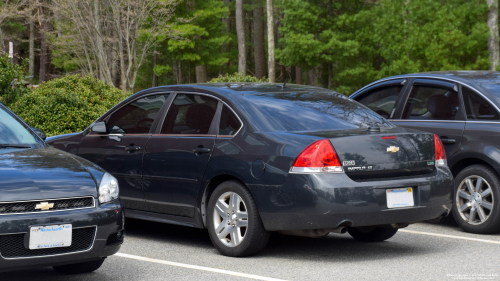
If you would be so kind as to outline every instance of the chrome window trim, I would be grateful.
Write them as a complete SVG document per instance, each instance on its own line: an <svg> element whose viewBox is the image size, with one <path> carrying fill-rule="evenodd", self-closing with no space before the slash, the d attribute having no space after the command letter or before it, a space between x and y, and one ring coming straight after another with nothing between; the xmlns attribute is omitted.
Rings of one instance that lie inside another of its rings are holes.
<svg viewBox="0 0 500 281"><path fill-rule="evenodd" d="M482 93L478 90L463 82L448 78L439 77L431 76L411 76L402 78L412 78L416 79L421 78L425 78L432 79L449 81L460 84L461 85L466 86L476 92L480 95L496 108L498 114L499 111L500 113L500 108L487 97ZM351 95L350 98L354 99L357 95L359 95L362 91L371 86L385 81L397 79L401 79L402 77L396 78L398 77L391 77L389 78L382 79L371 83L360 89Z"/></svg>
<svg viewBox="0 0 500 281"><path fill-rule="evenodd" d="M14 215L35 214L40 214L58 212L77 210L86 209L96 208L96 201L95 197L91 196L82 196L80 197L62 198L48 199L34 200L20 201L0 202L0 204L11 204L27 202L40 202L58 200L74 199L85 198L92 198L93 204L93 206L78 208L59 210L47 211L33 212L13 213L4 214L0 214L0 216L10 215Z"/></svg>
<svg viewBox="0 0 500 281"><path fill-rule="evenodd" d="M73 228L71 229L77 229L93 227L95 228L94 237L94 238L89 249L81 251L72 252L59 254L51 255L47 255L28 257L6 258L2 256L0 252L0 257L6 260L16 260L23 259L42 258L58 256L87 252L92 250L97 236L97 225L92 225L94 226L88 226ZM0 234L1 235L6 235L21 234L25 234L28 232L20 232L18 233Z"/></svg>
<svg viewBox="0 0 500 281"><path fill-rule="evenodd" d="M500 124L500 121L488 121L472 120L467 120L468 124L469 122L472 123L478 123L493 124Z"/></svg>
<svg viewBox="0 0 500 281"><path fill-rule="evenodd" d="M231 136L226 136L231 138L235 136L241 131L244 126L244 124L238 114L225 102L219 98L210 94L195 92L190 92L180 91L178 92L173 92L175 95L180 94L191 94L207 96L215 99L220 102L224 105L228 107L238 119L240 121L241 125L239 129L235 134ZM170 110L170 105L168 109L167 107L166 113L162 121L161 122L160 133L162 128L165 121L166 116L168 115L168 111ZM180 135L178 134L167 134L170 135ZM218 127L220 124L220 115L219 118L219 122ZM200 134L200 136L205 136L201 134ZM158 135L160 134L155 134ZM219 136L218 134L217 137Z"/></svg>
<svg viewBox="0 0 500 281"><path fill-rule="evenodd" d="M461 120L425 120L407 119L393 119L388 121L393 122L437 122L454 123L464 123L467 121Z"/></svg>

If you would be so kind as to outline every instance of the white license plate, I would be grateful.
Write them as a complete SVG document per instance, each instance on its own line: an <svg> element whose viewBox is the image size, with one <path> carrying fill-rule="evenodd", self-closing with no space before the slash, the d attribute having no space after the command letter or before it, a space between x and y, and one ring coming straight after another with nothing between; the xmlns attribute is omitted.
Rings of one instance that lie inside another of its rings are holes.
<svg viewBox="0 0 500 281"><path fill-rule="evenodd" d="M35 227L30 227L29 245L29 249L41 249L61 247L67 247L71 246L72 240L72 224L66 224L62 225L58 225Z"/></svg>
<svg viewBox="0 0 500 281"><path fill-rule="evenodd" d="M388 208L396 208L409 207L414 206L413 191L411 187L405 187L407 188L390 189L386 189L386 193L387 203Z"/></svg>

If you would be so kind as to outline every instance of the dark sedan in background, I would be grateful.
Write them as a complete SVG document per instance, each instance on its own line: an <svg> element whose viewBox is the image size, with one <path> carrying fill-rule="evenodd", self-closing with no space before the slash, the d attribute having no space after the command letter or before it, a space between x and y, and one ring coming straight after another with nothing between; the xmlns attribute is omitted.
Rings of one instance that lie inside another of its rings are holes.
<svg viewBox="0 0 500 281"><path fill-rule="evenodd" d="M118 179L126 217L142 219L208 229L213 243L222 254L232 256L252 255L263 249L269 239L269 231L279 231L285 234L320 237L332 232L343 233L347 231L356 239L363 241L383 241L393 236L398 229L412 223L448 215L451 207L452 175L446 164L446 157L440 140L433 134L396 127L366 107L332 91L309 86L243 83L159 87L139 92L114 107L83 132L52 137L47 141L53 147L73 153L100 165Z"/></svg>
<svg viewBox="0 0 500 281"><path fill-rule="evenodd" d="M64 273L81 273L94 271L101 266L105 258L118 252L123 241L123 213L118 197L118 184L115 178L96 165L84 159L50 147L21 120L0 103L0 272L27 268L53 266L55 270Z"/></svg>
<svg viewBox="0 0 500 281"><path fill-rule="evenodd" d="M476 233L500 233L500 83L500 73L480 71L450 71L403 75L385 78L364 87L350 97L365 105L398 126L436 133L444 144L448 160L448 164L455 177L453 216L457 223L466 231Z"/></svg>

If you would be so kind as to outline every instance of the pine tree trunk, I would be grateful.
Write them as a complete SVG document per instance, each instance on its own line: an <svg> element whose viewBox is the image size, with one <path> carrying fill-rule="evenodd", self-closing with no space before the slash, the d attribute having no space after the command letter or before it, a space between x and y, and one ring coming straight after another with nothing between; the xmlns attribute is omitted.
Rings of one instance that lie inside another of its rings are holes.
<svg viewBox="0 0 500 281"><path fill-rule="evenodd" d="M153 68L152 83L152 87L156 87L156 82L157 78L156 74L154 70L156 68L157 62L157 56L156 47L153 54Z"/></svg>
<svg viewBox="0 0 500 281"><path fill-rule="evenodd" d="M238 72L243 75L246 75L246 57L245 34L244 22L243 5L243 0L236 0L236 28L238 44Z"/></svg>
<svg viewBox="0 0 500 281"><path fill-rule="evenodd" d="M274 52L275 48L274 23L274 11L273 0L267 0L267 22L268 44L268 74L270 83L275 83L276 79L275 62L275 57Z"/></svg>
<svg viewBox="0 0 500 281"><path fill-rule="evenodd" d="M196 83L206 83L207 81L207 70L206 65L197 65L195 69L196 73Z"/></svg>
<svg viewBox="0 0 500 281"><path fill-rule="evenodd" d="M302 68L298 66L295 67L296 73L296 84L303 84L302 73Z"/></svg>
<svg viewBox="0 0 500 281"><path fill-rule="evenodd" d="M487 22L488 27L490 31L490 36L488 40L488 51L490 52L490 56L491 70L495 71L499 63L500 54L499 53L499 40L498 17L498 0L487 0L487 4L489 8Z"/></svg>
<svg viewBox="0 0 500 281"><path fill-rule="evenodd" d="M255 8L253 12L254 39L254 49L255 71L255 76L260 79L266 76L266 67L264 35L263 15L263 11L262 0L254 0Z"/></svg>
<svg viewBox="0 0 500 281"><path fill-rule="evenodd" d="M312 69L308 71L308 84L312 86L315 84L316 80L316 74L314 69Z"/></svg>
<svg viewBox="0 0 500 281"><path fill-rule="evenodd" d="M39 83L47 81L47 75L48 53L48 44L47 46L45 31L46 33L46 23L42 20L40 31L40 40L41 44L40 51L40 62L39 79Z"/></svg>
<svg viewBox="0 0 500 281"><path fill-rule="evenodd" d="M34 30L35 30L33 21L30 18L29 29L29 75L32 76L34 75L35 65L35 52L34 48L35 34Z"/></svg>

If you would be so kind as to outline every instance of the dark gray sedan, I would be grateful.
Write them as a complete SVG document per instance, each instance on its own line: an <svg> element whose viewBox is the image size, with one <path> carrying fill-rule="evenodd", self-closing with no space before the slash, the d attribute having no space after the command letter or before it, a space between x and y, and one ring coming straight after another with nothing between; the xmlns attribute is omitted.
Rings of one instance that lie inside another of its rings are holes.
<svg viewBox="0 0 500 281"><path fill-rule="evenodd" d="M51 148L35 132L4 106L0 103L0 272L35 267L52 266L58 271L64 273L80 273L94 271L101 266L105 258L118 252L123 241L123 215L118 196L118 183L115 178L96 165L86 160L62 151Z"/></svg>
<svg viewBox="0 0 500 281"><path fill-rule="evenodd" d="M350 97L368 107L398 126L435 133L440 137L446 151L449 166L455 178L455 185L453 215L458 224L466 231L476 233L496 233L500 232L500 118L500 73L481 71L450 71L403 75L385 78L364 87Z"/></svg>

